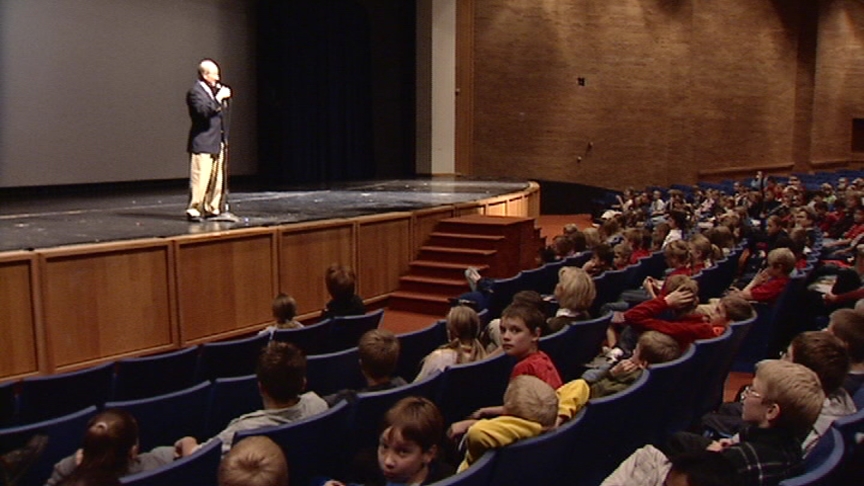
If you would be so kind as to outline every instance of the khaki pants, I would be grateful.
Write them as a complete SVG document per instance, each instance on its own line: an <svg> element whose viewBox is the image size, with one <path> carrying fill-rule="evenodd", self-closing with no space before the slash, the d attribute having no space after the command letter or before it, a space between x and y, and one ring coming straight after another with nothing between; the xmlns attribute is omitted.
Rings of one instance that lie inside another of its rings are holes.
<svg viewBox="0 0 864 486"><path fill-rule="evenodd" d="M197 153L190 154L190 198L186 213L197 211L202 216L221 214L224 195L224 166L225 147L223 143L219 154Z"/></svg>

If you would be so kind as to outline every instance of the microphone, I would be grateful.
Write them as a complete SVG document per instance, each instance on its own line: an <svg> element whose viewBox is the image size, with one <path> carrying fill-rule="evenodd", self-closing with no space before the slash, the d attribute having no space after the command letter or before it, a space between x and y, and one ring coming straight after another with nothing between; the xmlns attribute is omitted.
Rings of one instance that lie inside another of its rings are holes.
<svg viewBox="0 0 864 486"><path fill-rule="evenodd" d="M214 86L217 94L224 86L224 88L228 88L230 89L231 88L227 86L222 84L221 82L217 81ZM228 98L224 98L221 102L222 105L227 106L228 102Z"/></svg>

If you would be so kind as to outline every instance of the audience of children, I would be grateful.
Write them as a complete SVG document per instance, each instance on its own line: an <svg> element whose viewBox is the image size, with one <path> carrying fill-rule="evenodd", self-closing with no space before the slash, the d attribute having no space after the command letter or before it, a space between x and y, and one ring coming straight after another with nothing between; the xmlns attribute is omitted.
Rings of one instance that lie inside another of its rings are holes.
<svg viewBox="0 0 864 486"><path fill-rule="evenodd" d="M408 384L403 378L393 375L398 362L400 351L400 342L392 331L376 328L365 332L361 337L358 343L359 366L367 386L359 390L341 390L333 394L323 397L328 406L332 406L343 400L353 400L358 392L366 392L388 390Z"/></svg>
<svg viewBox="0 0 864 486"><path fill-rule="evenodd" d="M457 305L450 310L447 316L446 326L449 342L430 353L423 359L420 370L414 381L420 381L431 375L442 371L452 365L477 361L486 357L486 349L478 339L480 325L480 321L476 311L466 305Z"/></svg>
<svg viewBox="0 0 864 486"><path fill-rule="evenodd" d="M289 486L289 474L287 461L280 447L266 436L252 436L244 439L233 446L231 450L221 461L218 472L218 486Z"/></svg>

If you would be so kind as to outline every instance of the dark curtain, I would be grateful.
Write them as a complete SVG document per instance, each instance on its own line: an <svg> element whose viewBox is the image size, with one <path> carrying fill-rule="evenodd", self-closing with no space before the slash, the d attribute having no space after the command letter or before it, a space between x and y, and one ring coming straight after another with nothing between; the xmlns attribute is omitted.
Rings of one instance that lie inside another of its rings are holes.
<svg viewBox="0 0 864 486"><path fill-rule="evenodd" d="M368 14L364 7L351 0L262 0L259 4L259 151L262 173L270 184L322 183L370 178L375 176L373 141L370 33Z"/></svg>

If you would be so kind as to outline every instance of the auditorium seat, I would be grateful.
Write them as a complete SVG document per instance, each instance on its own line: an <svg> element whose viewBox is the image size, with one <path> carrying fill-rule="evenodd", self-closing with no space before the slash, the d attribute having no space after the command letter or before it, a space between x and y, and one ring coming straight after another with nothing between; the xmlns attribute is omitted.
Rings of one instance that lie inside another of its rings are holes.
<svg viewBox="0 0 864 486"><path fill-rule="evenodd" d="M565 327L557 333L541 337L540 342L540 349L549 355L555 364L562 378L566 382L579 377L584 370L584 365L597 355L600 350L602 342L606 335L606 331L611 321L612 313L607 313L601 317L591 320L574 322Z"/></svg>
<svg viewBox="0 0 864 486"><path fill-rule="evenodd" d="M552 294L558 282L558 274L560 270L564 265L564 260L552 262L548 262L537 268L522 271L522 276L525 281L525 288L529 290L533 290L543 295Z"/></svg>
<svg viewBox="0 0 864 486"><path fill-rule="evenodd" d="M474 362L455 365L445 369L438 398L435 402L439 407L447 423L451 423L465 418L479 408L486 406L501 405L513 365L513 359L505 354L501 354L494 357Z"/></svg>
<svg viewBox="0 0 864 486"><path fill-rule="evenodd" d="M632 278L633 272L637 269L626 268L617 270L607 270L597 277L593 277L596 289L596 296L591 309L592 315L597 315L603 304L617 301L622 292L627 289L628 281Z"/></svg>
<svg viewBox="0 0 864 486"><path fill-rule="evenodd" d="M701 417L703 413L700 413L699 408L707 395L713 395L716 391L714 385L724 379L728 373L728 369L722 369L719 365L725 356L729 354L733 336L731 328L727 328L723 334L711 339L696 340L693 344L694 354L685 373L680 379L680 383L688 385L678 387L677 392L681 399L677 401L671 401L670 405L673 409L669 415L668 430L675 431L687 429L693 421Z"/></svg>
<svg viewBox="0 0 864 486"><path fill-rule="evenodd" d="M225 377L245 376L254 373L261 349L266 346L270 338L269 333L246 338L220 342L205 343L201 345L198 360L198 367L195 381L212 380Z"/></svg>
<svg viewBox="0 0 864 486"><path fill-rule="evenodd" d="M366 386L366 382L360 370L358 347L332 353L307 356L307 389L313 391L322 396L336 392L343 389L358 389Z"/></svg>
<svg viewBox="0 0 864 486"><path fill-rule="evenodd" d="M420 370L421 362L430 352L447 343L446 320L438 320L425 328L399 335L400 349L395 375L401 377L407 381L411 382Z"/></svg>
<svg viewBox="0 0 864 486"><path fill-rule="evenodd" d="M191 347L175 351L152 356L124 359L117 361L117 367L113 400L129 400L156 396L188 388L194 384L197 365L198 347Z"/></svg>
<svg viewBox="0 0 864 486"><path fill-rule="evenodd" d="M0 385L0 427L6 427L11 425L17 420L18 404L17 397L15 388L16 384L15 382L8 382Z"/></svg>
<svg viewBox="0 0 864 486"><path fill-rule="evenodd" d="M348 429L351 435L351 450L356 452L363 448L373 447L377 444L379 428L384 415L395 403L404 398L411 396L424 397L434 401L443 376L440 372L417 382L387 390L358 393L354 400L352 413Z"/></svg>
<svg viewBox="0 0 864 486"><path fill-rule="evenodd" d="M584 408L572 419L558 428L535 437L523 440L496 450L497 458L489 484L497 486L519 486L531 484L542 485L570 484L572 478L567 467L570 461L570 454L575 444L580 439L585 413Z"/></svg>
<svg viewBox="0 0 864 486"><path fill-rule="evenodd" d="M698 398L694 412L696 417L700 417L706 413L714 410L722 403L723 399L726 380L738 350L741 344L758 316L755 315L747 320L730 323L730 329L731 335L725 349L711 366L709 375L705 378L704 390Z"/></svg>
<svg viewBox="0 0 864 486"><path fill-rule="evenodd" d="M239 377L219 378L213 382L209 393L204 436L209 437L216 435L221 431L234 419L240 416L264 408L258 386L257 376L253 374Z"/></svg>
<svg viewBox="0 0 864 486"><path fill-rule="evenodd" d="M81 445L82 439L86 431L89 420L96 414L97 410L94 405L70 414L22 426L0 429L0 450L7 451L22 447L36 434L42 434L47 436L48 440L44 450L35 461L31 467L16 484L23 485L43 485L50 475L56 462L74 453Z"/></svg>
<svg viewBox="0 0 864 486"><path fill-rule="evenodd" d="M178 459L169 464L159 468L134 474L121 478L120 483L124 485L143 486L175 486L198 485L218 485L218 469L221 458L222 441L215 440L202 447L189 456Z"/></svg>
<svg viewBox="0 0 864 486"><path fill-rule="evenodd" d="M779 486L829 486L845 484L852 484L839 478L846 454L848 450L839 431L833 428L829 428L827 433L819 440L814 449L804 460L805 473L801 475L781 481Z"/></svg>
<svg viewBox="0 0 864 486"><path fill-rule="evenodd" d="M460 473L430 484L429 486L487 486L491 485L491 479L493 470L497 462L497 451L487 451L483 456L472 464L470 468Z"/></svg>
<svg viewBox="0 0 864 486"><path fill-rule="evenodd" d="M491 288L491 293L488 298L488 304L487 308L491 319L499 318L502 312L512 301L513 296L518 292L526 289L525 282L522 277L521 272L514 276L500 279L494 279Z"/></svg>
<svg viewBox="0 0 864 486"><path fill-rule="evenodd" d="M359 340L362 335L369 330L377 328L380 323L384 310L380 309L360 316L345 316L335 317L331 319L329 332L324 347L324 352L332 352L344 350L357 346Z"/></svg>
<svg viewBox="0 0 864 486"><path fill-rule="evenodd" d="M276 341L290 342L304 351L307 356L320 353L323 348L329 334L331 322L330 320L325 320L321 322L295 329L282 329L274 331L271 338Z"/></svg>
<svg viewBox="0 0 864 486"><path fill-rule="evenodd" d="M114 363L106 363L77 371L52 375L25 378L21 383L19 399L19 422L23 424L37 422L69 414L92 405L100 407L112 397L112 383L114 376Z"/></svg>
<svg viewBox="0 0 864 486"><path fill-rule="evenodd" d="M639 427L654 427L649 432L650 442L659 443L674 432L680 431L688 425L692 412L692 403L689 391L696 384L685 381L691 374L697 347L692 345L678 358L668 362L649 365L650 377L646 387L646 400L641 404L642 410L648 412L646 419ZM680 421L681 417L687 417L687 421Z"/></svg>
<svg viewBox="0 0 864 486"><path fill-rule="evenodd" d="M349 460L345 442L351 405L344 401L321 413L289 424L238 432L234 438L235 443L246 437L258 435L267 436L281 447L289 463L290 484L296 486L307 486L312 478L317 476L340 477L343 469Z"/></svg>
<svg viewBox="0 0 864 486"><path fill-rule="evenodd" d="M201 441L206 439L204 432L208 399L211 386L210 382L203 382L189 388L163 395L139 399L109 402L105 404L105 408L118 408L126 410L137 419L139 427L139 450L146 451L158 446L172 446L178 438L191 435Z"/></svg>

